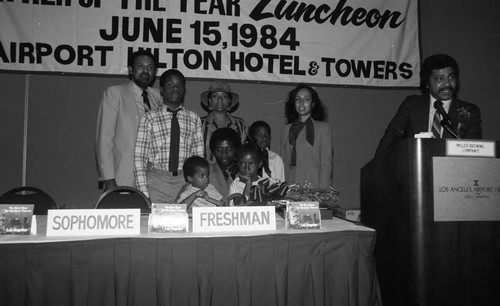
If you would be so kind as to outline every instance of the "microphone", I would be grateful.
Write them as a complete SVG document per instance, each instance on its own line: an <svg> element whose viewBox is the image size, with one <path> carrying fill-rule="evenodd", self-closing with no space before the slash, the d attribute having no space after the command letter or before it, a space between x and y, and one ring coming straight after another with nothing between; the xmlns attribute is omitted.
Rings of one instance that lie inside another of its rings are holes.
<svg viewBox="0 0 500 306"><path fill-rule="evenodd" d="M456 139L460 139L460 138L457 134L452 126L451 121L448 115L444 109L443 106L443 102L438 100L437 99L434 103L434 107L437 111L442 117L441 125Z"/></svg>

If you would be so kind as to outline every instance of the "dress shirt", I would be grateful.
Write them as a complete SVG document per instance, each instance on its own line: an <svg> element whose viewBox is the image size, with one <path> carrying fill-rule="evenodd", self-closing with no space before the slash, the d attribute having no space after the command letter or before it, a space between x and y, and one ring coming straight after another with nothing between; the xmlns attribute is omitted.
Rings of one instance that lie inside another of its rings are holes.
<svg viewBox="0 0 500 306"><path fill-rule="evenodd" d="M269 177L264 169L263 169L262 173L262 177L264 178L268 178L276 180L280 180L278 181L283 182L285 181L285 177L284 166L283 160L280 155L270 150L268 150L269 162L269 167L271 171L271 177Z"/></svg>
<svg viewBox="0 0 500 306"><path fill-rule="evenodd" d="M434 96L430 96L429 118L428 128L428 132L432 132L432 126L434 118L434 115L436 112L437 111L434 106L434 102L438 100L433 97ZM443 102L443 107L447 114L449 111L450 106L452 99L444 101L441 100L442 104ZM443 127L441 126L440 134L443 135ZM440 116L441 120L443 119L441 115Z"/></svg>
<svg viewBox="0 0 500 306"><path fill-rule="evenodd" d="M134 159L135 163L134 172L136 179L137 188L147 195L147 185L146 172L149 167L165 170L168 170L169 160L170 138L170 130L172 113L167 111L167 107L165 106L156 110L146 113L142 118L140 122L136 142ZM194 155L203 156L203 140L201 130L201 120L197 114L181 106L181 110L177 113L180 129L179 160L179 170L181 170L183 164L186 159Z"/></svg>

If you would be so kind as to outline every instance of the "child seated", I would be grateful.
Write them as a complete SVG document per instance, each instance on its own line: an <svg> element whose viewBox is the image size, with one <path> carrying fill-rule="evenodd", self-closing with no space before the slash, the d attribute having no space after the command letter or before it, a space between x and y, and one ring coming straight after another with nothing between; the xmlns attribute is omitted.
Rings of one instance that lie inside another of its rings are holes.
<svg viewBox="0 0 500 306"><path fill-rule="evenodd" d="M183 168L184 177L187 183L178 194L176 202L179 203L187 204L187 211L191 213L192 207L200 207L223 206L222 195L216 190L214 186L210 184L209 175L209 165L208 161L201 157L197 156L192 156L184 161Z"/></svg>
<svg viewBox="0 0 500 306"><path fill-rule="evenodd" d="M255 121L250 127L248 133L247 142L256 144L261 148L262 152L262 167L259 168L259 175L265 178L269 178L273 180L277 180L281 182L285 182L285 178L284 165L283 160L280 155L270 150L271 136L271 129L269 125L264 121Z"/></svg>
<svg viewBox="0 0 500 306"><path fill-rule="evenodd" d="M247 202L249 199L252 186L256 186L262 178L258 174L258 169L262 166L261 155L261 151L259 147L253 144L244 144L240 149L237 156L238 174L234 181L231 184L229 192L230 206L242 206L252 204Z"/></svg>

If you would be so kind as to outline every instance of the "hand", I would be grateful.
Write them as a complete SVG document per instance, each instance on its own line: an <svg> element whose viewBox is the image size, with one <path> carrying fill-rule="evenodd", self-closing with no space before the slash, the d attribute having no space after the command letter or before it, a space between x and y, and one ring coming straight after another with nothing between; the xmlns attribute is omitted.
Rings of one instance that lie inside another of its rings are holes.
<svg viewBox="0 0 500 306"><path fill-rule="evenodd" d="M250 182L251 182L251 177L249 176L245 176L239 173L238 172L238 176L241 182L242 181L243 183Z"/></svg>
<svg viewBox="0 0 500 306"><path fill-rule="evenodd" d="M206 198L208 194L204 190L201 190L197 191L195 195L196 195L197 198L201 198L205 199Z"/></svg>

